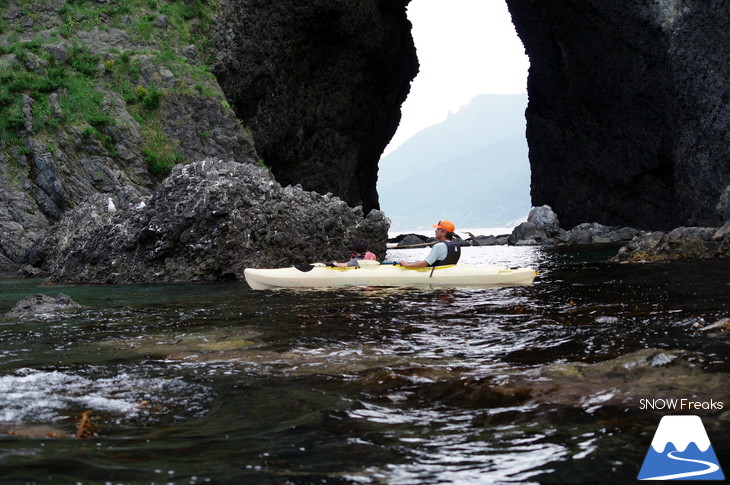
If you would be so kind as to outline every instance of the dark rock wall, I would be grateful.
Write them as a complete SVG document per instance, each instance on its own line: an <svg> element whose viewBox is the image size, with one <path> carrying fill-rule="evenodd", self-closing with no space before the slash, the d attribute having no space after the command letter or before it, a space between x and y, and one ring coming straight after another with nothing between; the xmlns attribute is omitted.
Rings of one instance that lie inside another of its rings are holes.
<svg viewBox="0 0 730 485"><path fill-rule="evenodd" d="M558 214L562 225L567 228L586 221L658 229L689 225L717 225L729 216L722 192L730 183L730 115L728 104L730 93L730 17L726 0L670 0L630 2L608 2L600 0L563 0L551 2L507 0L517 30L531 61L528 83L527 133L532 171L532 205L550 205Z"/></svg>
<svg viewBox="0 0 730 485"><path fill-rule="evenodd" d="M400 107L418 70L416 55L405 10L408 0L309 0L304 2L275 0L229 0L221 2L222 10L213 34L217 59L213 69L239 118L252 130L257 152L282 185L301 184L304 189L323 193L332 192L353 206L362 205L365 214L379 206L376 189L377 165L380 155L394 133L400 120Z"/></svg>

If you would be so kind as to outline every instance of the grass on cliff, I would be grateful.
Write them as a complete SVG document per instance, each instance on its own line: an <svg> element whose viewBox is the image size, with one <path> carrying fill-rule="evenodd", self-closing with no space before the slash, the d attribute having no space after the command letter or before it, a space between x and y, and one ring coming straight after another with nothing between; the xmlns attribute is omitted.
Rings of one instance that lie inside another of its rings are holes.
<svg viewBox="0 0 730 485"><path fill-rule="evenodd" d="M19 136L26 128L26 122L32 121L31 131L36 134L48 133L53 134L62 126L82 126L84 135L91 135L106 148L109 156L117 155L112 139L105 131L106 127L116 125L116 119L104 111L104 94L98 90L97 83L102 74L100 67L101 56L90 54L87 48L74 45L67 51L68 61L62 64L55 57L44 50L42 41L16 43L0 54L13 55L16 61L0 73L0 131L3 144L19 144ZM153 110L159 106L161 93L154 87L137 98L146 109ZM23 110L27 108L24 95L29 99L31 117L27 118Z"/></svg>
<svg viewBox="0 0 730 485"><path fill-rule="evenodd" d="M206 66L199 66L174 53L175 46L192 45L204 48L205 36L200 34L206 30L217 2L213 0L110 0L104 4L93 0L67 0L51 21L57 22L58 37L29 39L26 30L19 27L13 33L6 23L0 22L0 33L8 33L5 47L0 47L0 140L3 145L17 145L22 150L28 103L23 100L32 99L32 130L35 135L46 133L52 137L61 127L80 126L84 135L92 136L106 149L109 156L117 156L113 140L106 131L118 122L105 106L104 89L116 92L127 104L127 109L139 123L142 140L141 152L152 173L164 175L176 164L185 160L176 150L176 142L167 139L162 132L158 111L164 97L172 92L184 93L194 88L199 94L221 96L210 87L212 76ZM105 30L114 28L125 31L133 41L126 52L111 47L107 53L95 54L85 47L77 33L94 29ZM193 80L195 88L185 82L165 90L144 81L141 75L140 56L152 57L157 65L164 65L179 79ZM35 19L43 13L33 9L44 1L15 0L25 14ZM0 0L0 14L9 7L6 0ZM59 45L69 45L64 54L59 54ZM18 27L22 22L15 20L13 24Z"/></svg>
<svg viewBox="0 0 730 485"><path fill-rule="evenodd" d="M161 43L164 47L173 44L178 45L195 44L201 46L206 40L205 36L195 32L205 32L212 19L212 13L217 5L217 0L115 0L102 4L95 0L67 0L60 12L62 20L60 34L71 39L79 29L88 30L95 28L105 29L111 27L118 28L129 33L135 43ZM196 21L197 29L193 28L192 20Z"/></svg>
<svg viewBox="0 0 730 485"><path fill-rule="evenodd" d="M5 56L16 60L0 69L0 130L4 144L10 138L17 136L17 131L23 129L26 121L23 111L23 94L33 99L32 109L33 131L38 132L55 130L63 123L86 123L97 126L104 117L100 109L103 99L102 94L95 90L96 66L100 58L91 54L84 47L74 46L68 50L68 63L62 63L43 49L44 41L35 40L30 42L18 42L7 48L0 48L0 56ZM61 111L54 111L51 99L54 92ZM104 122L114 122L106 118Z"/></svg>

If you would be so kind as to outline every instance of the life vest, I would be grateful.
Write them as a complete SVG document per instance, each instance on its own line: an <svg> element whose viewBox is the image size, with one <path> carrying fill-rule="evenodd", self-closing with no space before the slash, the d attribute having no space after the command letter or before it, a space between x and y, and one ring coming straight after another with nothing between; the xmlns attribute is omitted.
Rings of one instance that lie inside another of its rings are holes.
<svg viewBox="0 0 730 485"><path fill-rule="evenodd" d="M460 245L453 241L440 241L446 245L447 249L447 255L444 259L435 261L431 266L435 266L450 265L457 264L461 254L460 249Z"/></svg>

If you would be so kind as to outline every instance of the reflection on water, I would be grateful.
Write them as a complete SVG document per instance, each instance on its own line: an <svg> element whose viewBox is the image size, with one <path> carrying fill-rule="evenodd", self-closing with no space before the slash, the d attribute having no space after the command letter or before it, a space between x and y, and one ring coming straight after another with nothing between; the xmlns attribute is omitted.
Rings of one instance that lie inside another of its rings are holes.
<svg viewBox="0 0 730 485"><path fill-rule="evenodd" d="M6 312L20 299L35 292L68 294L84 307L70 313L23 319L0 319L0 481L11 483L556 483L619 483L635 479L657 423L666 412L641 409L640 399L689 398L698 401L725 401L725 410L699 410L715 450L727 472L730 395L728 387L730 336L721 330L697 330L730 315L730 264L726 262L643 265L608 265L603 262L616 248L585 249L490 247L464 249L462 263L534 267L541 272L534 285L525 287L437 289L424 288L250 291L244 283L116 286L40 286L40 281L0 279L0 312ZM87 440L63 437L73 433L81 411L92 409L100 437ZM428 250L390 250L388 259L421 259Z"/></svg>

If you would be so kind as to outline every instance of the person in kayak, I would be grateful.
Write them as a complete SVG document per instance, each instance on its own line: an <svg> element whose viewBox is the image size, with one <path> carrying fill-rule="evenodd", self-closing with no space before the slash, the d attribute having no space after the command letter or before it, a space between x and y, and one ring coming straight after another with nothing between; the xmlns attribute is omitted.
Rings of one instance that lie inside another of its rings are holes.
<svg viewBox="0 0 730 485"><path fill-rule="evenodd" d="M422 260L412 262L402 261L397 262L404 267L426 267L433 266L452 265L457 263L461 254L459 244L453 241L455 226L453 222L447 220L443 220L431 226L435 228L435 236L438 242L432 246L430 253Z"/></svg>
<svg viewBox="0 0 730 485"><path fill-rule="evenodd" d="M353 251L348 262L343 263L332 261L331 266L346 268L347 267L359 267L358 260L377 260L376 255L368 250L368 243L362 240L354 241L353 247Z"/></svg>

